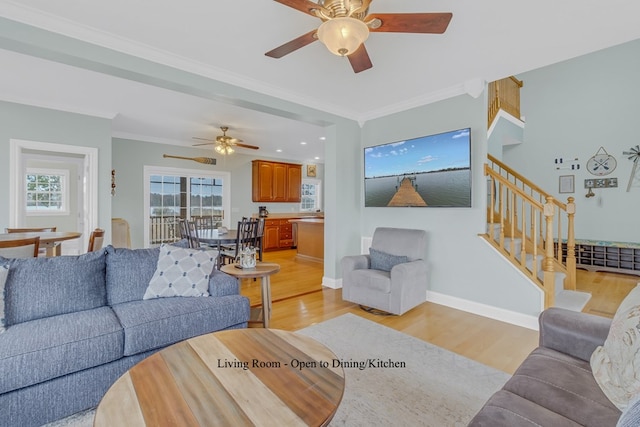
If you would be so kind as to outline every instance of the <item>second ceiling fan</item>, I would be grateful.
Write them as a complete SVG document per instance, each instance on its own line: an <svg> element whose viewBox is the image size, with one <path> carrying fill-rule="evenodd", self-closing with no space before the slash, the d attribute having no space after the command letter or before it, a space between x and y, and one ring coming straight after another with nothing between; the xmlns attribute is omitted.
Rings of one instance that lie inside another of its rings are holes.
<svg viewBox="0 0 640 427"><path fill-rule="evenodd" d="M215 140L197 137L193 137L193 139L198 140L208 141L208 142L196 144L193 144L193 146L199 146L215 144L214 150L220 154L224 155L231 154L235 151L235 147L247 148L256 150L260 148L254 145L244 144L242 140L225 135L229 128L227 126L223 126L219 128L223 131L223 135L217 136Z"/></svg>
<svg viewBox="0 0 640 427"><path fill-rule="evenodd" d="M319 27L264 54L273 58L280 58L319 39L334 54L348 58L355 73L371 68L372 64L363 42L367 39L369 32L429 33L436 34L441 34L445 32L452 17L452 13L397 13L369 14L369 6L372 0L318 0L317 4L308 0L274 0L280 3L323 20Z"/></svg>

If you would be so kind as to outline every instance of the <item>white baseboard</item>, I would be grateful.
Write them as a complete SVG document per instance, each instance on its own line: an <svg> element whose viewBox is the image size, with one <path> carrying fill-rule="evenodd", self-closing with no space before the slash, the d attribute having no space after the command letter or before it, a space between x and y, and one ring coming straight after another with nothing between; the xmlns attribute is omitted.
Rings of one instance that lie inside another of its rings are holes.
<svg viewBox="0 0 640 427"><path fill-rule="evenodd" d="M338 289L342 288L342 278L338 279L334 279L324 276L323 277L322 282L322 286L324 286L333 289Z"/></svg>
<svg viewBox="0 0 640 427"><path fill-rule="evenodd" d="M504 322L534 330L539 330L538 317L515 312L508 310L476 302L431 291L427 291L427 301L457 309Z"/></svg>

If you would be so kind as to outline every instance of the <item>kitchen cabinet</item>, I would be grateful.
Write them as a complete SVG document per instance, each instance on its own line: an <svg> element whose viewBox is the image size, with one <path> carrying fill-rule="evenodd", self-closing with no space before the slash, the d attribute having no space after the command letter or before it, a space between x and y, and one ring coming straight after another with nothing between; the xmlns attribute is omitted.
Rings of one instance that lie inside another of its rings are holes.
<svg viewBox="0 0 640 427"><path fill-rule="evenodd" d="M294 245L292 225L289 220L293 218L275 218L273 219L266 219L264 232L263 245L264 250L289 249Z"/></svg>
<svg viewBox="0 0 640 427"><path fill-rule="evenodd" d="M263 160L254 160L252 163L252 198L253 202L278 202L297 203L301 201L302 166L298 164L265 161Z"/></svg>

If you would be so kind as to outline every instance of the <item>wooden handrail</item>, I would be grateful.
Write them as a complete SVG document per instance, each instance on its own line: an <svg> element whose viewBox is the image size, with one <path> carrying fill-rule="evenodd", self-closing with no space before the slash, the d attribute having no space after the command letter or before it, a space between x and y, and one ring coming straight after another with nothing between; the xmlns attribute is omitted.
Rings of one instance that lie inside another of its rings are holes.
<svg viewBox="0 0 640 427"><path fill-rule="evenodd" d="M555 283L556 272L563 272L566 276L563 288L574 290L576 277L575 270L575 247L574 224L575 204L571 196L566 203L560 202L541 188L493 156L488 155L488 162L485 166L485 175L491 180L488 215L489 233L485 235L486 239L543 290L545 297L545 308L555 304L555 287L563 285ZM562 243L566 235L567 253L563 256ZM516 238L521 241L521 249L517 251L515 243ZM496 236L496 226L499 226L499 235Z"/></svg>
<svg viewBox="0 0 640 427"><path fill-rule="evenodd" d="M501 161L490 154L486 155L490 161L494 164L498 166L523 184L541 195L546 196L548 195L547 192L525 177L520 174L510 167ZM556 206L560 207L562 210L566 210L566 204L558 200L554 199L553 202ZM488 165L485 166L489 167Z"/></svg>

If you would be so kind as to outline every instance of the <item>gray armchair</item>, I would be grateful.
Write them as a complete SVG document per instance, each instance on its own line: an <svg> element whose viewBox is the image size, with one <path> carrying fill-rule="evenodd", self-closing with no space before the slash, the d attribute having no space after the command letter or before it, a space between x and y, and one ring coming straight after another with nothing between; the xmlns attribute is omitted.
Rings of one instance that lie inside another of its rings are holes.
<svg viewBox="0 0 640 427"><path fill-rule="evenodd" d="M374 233L372 242L370 255L345 256L341 261L342 273L342 295L344 300L348 301L394 314L400 315L425 301L427 289L427 264L425 260L427 240L427 234L425 230L390 228L377 228Z"/></svg>

